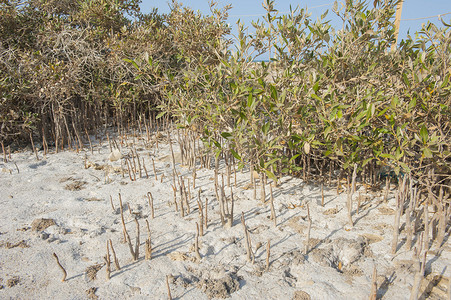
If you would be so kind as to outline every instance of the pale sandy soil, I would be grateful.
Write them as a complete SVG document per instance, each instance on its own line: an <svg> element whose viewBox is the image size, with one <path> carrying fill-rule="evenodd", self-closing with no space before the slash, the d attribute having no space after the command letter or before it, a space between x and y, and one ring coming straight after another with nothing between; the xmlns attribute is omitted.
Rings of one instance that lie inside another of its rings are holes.
<svg viewBox="0 0 451 300"><path fill-rule="evenodd" d="M160 143L159 148L146 145L145 140L135 140L134 146L144 161L150 178L143 175L135 181L120 172L121 161L109 162L109 144L94 144L94 153L89 152L89 144L82 152L66 151L44 157L40 150L38 162L31 150L13 153L11 159L0 163L0 299L167 299L166 274L173 299L207 299L211 297L241 299L369 299L373 268L377 268L378 297L384 299L409 299L418 266L412 252L404 247L406 232L401 230L397 254L391 255L395 203L393 193L385 203L381 191L367 192L359 186L356 195L361 194L362 204L357 214L354 198L353 227L348 224L345 192L337 195L335 186L325 188L325 207L321 206L320 185L306 184L300 179L284 177L274 191L277 228L270 219L269 186L265 205L260 202L260 187L255 201L249 181L249 171L237 172L237 188L232 183L235 202L233 228L222 228L218 212L219 206L214 187L214 170L198 169L195 189L191 188L190 213L181 218L173 203L171 158L168 144ZM448 293L450 272L450 248L448 240L440 251L432 244L426 260L427 278L423 280L420 296L425 297L432 290L431 299L445 299ZM135 262L123 240L118 193L122 195L126 226L134 245L136 236L135 215L140 225L140 256ZM198 218L197 195L200 188L203 205L208 198L208 228L199 239L201 260L197 260L193 250ZM121 269L117 270L112 262L111 279L107 280L103 258L106 254L106 243L111 238ZM247 261L243 227L239 218L243 211L255 256L254 264ZM149 221L151 231L152 259L144 260L144 244L148 235L145 220ZM310 252L304 253L308 225L307 204L312 218ZM177 172L192 184L192 171L177 162ZM91 280L86 273L86 268L101 263L96 279ZM57 254L67 273L67 280L61 283L62 273L56 263L52 253ZM53 219L56 225L38 229L34 220ZM156 218L151 218L147 192L153 193ZM270 240L270 269L266 270L266 244ZM158 182L154 177L150 158L155 160ZM124 156L129 155L131 147L124 146L120 149ZM115 212L109 203L112 196ZM174 149L179 151L178 145L174 142ZM229 198L229 187L224 190ZM401 220L401 228L405 221L404 215ZM226 171L221 163L221 173Z"/></svg>

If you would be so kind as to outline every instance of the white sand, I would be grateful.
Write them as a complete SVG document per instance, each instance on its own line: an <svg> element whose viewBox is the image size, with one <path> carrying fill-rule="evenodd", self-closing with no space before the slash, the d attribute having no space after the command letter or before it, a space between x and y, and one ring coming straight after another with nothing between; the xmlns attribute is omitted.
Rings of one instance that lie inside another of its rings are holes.
<svg viewBox="0 0 451 300"><path fill-rule="evenodd" d="M369 299L373 268L376 264L378 275L378 295L384 299L409 299L417 267L412 259L413 251L405 248L405 231L401 231L399 242L400 247L395 256L390 253L393 232L394 198L392 193L387 204L382 201L382 192L365 192L362 186L354 197L353 229L347 223L346 192L337 196L335 187L325 188L325 207L321 207L321 194L319 185L305 185L301 179L284 177L280 186L274 189L277 229L269 219L270 213L269 200L264 206L260 201L260 187L254 201L252 188L245 189L249 182L249 172L238 173L238 187L233 187L235 197L234 224L232 228L222 228L218 212L219 206L214 189L214 170L197 170L196 190L191 189L190 214L182 218L173 205L172 170L169 146L165 144L147 150L142 139L135 145L140 157L144 157L149 176L132 181L118 173L110 173L106 178L104 170L97 170L92 163L86 170L84 166L85 154L89 162L120 168L122 159L114 162L109 161L110 150L108 144L95 145L94 155L87 148L79 153L68 151L44 156L41 150L38 162L31 151L13 153L10 161L1 163L0 184L0 299L87 299L87 289L95 287L98 299L167 299L166 275L170 275L170 286L173 299L209 299L207 295L225 295L221 281L236 290L229 295L233 299L292 299L296 291L304 291L313 299ZM134 245L136 236L136 226L128 207L139 216L141 245L139 261L133 261L127 244L122 243L122 228L118 196L120 191L124 203L127 228ZM197 192L200 187L203 204L208 199L209 226L204 236L199 238L201 261L196 262L192 250L198 219ZM440 256L435 255L436 245L432 245L428 255L426 269L430 278L441 274L449 278L450 246L446 243ZM106 266L99 271L95 280L90 281L85 272L86 268L97 263L103 264L108 239L112 240L121 268L118 272L112 263L111 280L106 280ZM240 212L244 212L254 251L259 242L262 246L256 251L254 264L247 262L243 228L240 221ZM312 219L311 238L315 248L307 255L303 256L308 222L306 204L309 204ZM147 234L145 219L150 223L153 251L151 260L144 260L144 244ZM32 221L40 218L51 218L57 223L41 231L32 231ZM51 253L56 253L68 274L66 282L61 282L62 274ZM151 219L147 196L148 191L153 194L155 206L155 218ZM178 163L176 167L181 176L192 181L192 172ZM271 242L270 270L265 272L267 239ZM447 284L443 279L433 292L445 296ZM356 200L359 192L364 199L360 212L356 214ZM158 181L154 178L151 157L155 159ZM323 214L333 208L339 209L337 214ZM120 149L124 156L130 153L130 147ZM366 245L363 236L371 237L370 243ZM117 212L109 204L111 195ZM65 189L72 184L73 189L78 184L79 190ZM230 188L226 188L226 195L230 195ZM269 186L265 191L269 199ZM403 215L401 225L406 222Z"/></svg>

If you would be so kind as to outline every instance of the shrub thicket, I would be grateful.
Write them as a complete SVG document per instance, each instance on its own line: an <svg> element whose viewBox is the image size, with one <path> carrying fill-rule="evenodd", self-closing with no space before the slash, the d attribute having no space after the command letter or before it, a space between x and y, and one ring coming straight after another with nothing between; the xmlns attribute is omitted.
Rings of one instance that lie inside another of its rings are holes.
<svg viewBox="0 0 451 300"><path fill-rule="evenodd" d="M6 143L28 138L30 131L35 136L63 145L80 142L78 137L84 132L98 128L105 124L120 126L133 123L141 117L149 115L159 101L162 82L158 81L163 74L161 70L171 70L163 75L179 76L186 64L186 57L207 54L215 45L209 41L218 40L229 31L213 17L200 15L176 2L172 2L172 13L163 16L155 10L147 15L139 12L139 0L49 1L33 0L21 1L9 0L0 2L0 104L1 120L0 139ZM129 57L141 62L142 70L138 70L128 62ZM197 30L187 31L188 26L196 26ZM156 64L151 66L152 59ZM147 75L142 77L142 71Z"/></svg>
<svg viewBox="0 0 451 300"><path fill-rule="evenodd" d="M330 173L340 172L343 177L350 176L355 167L360 177L374 182L381 176L401 176L412 173L420 185L430 187L437 192L442 188L449 192L451 168L450 163L451 128L450 95L451 85L450 74L451 34L450 25L443 21L444 29L428 23L415 36L404 39L396 51L390 51L391 44L395 42L393 19L397 1L388 1L371 8L363 1L347 1L344 6L335 5L333 10L343 21L343 28L333 29L324 15L313 21L305 9L297 9L286 15L279 16L272 1L265 1L267 15L261 20L253 23L255 33L247 34L245 28L240 24L236 51L232 51L224 44L217 44L215 53L220 64L209 64L200 59L184 68L184 79L168 82L161 108L168 113L177 116L180 126L196 130L217 153L230 152L242 162L250 162L261 171L274 178L276 174L289 173L303 175L306 180L312 175L322 180ZM254 63L260 54L270 52L272 47L274 55L271 63Z"/></svg>
<svg viewBox="0 0 451 300"><path fill-rule="evenodd" d="M140 13L137 0L44 1L32 0L19 2L8 0L0 3L0 82L1 140L9 141L32 131L60 144L75 141L70 137L105 124L120 126L149 116L155 110L174 118L179 125L200 135L206 145L217 154L231 153L244 164L250 162L260 171L271 177L287 173L323 179L332 175L349 176L355 167L362 179L373 182L384 173L392 171L395 177L410 173L423 186L437 194L442 187L449 195L450 181L451 29L445 21L441 29L429 23L415 34L402 41L396 51L389 51L395 41L393 19L397 1L376 1L370 5L358 0L334 5L333 11L342 21L342 28L331 28L326 14L314 21L305 9L296 9L286 15L279 15L274 8L274 1L266 0L263 4L267 11L265 17L252 23L254 29L250 34L240 22L235 51L228 37L230 30L226 23L229 6L220 9L212 2L210 16L204 16L173 1L169 15L161 15L156 11L146 15ZM272 62L255 63L262 54L272 52ZM126 16L135 17L132 22Z"/></svg>

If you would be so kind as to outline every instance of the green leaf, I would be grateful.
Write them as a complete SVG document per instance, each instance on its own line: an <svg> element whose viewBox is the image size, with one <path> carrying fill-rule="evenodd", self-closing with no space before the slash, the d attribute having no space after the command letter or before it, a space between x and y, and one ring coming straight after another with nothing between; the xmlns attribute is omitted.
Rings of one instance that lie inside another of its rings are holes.
<svg viewBox="0 0 451 300"><path fill-rule="evenodd" d="M404 155L404 151L401 151L400 148L396 148L395 155L396 160L399 161Z"/></svg>
<svg viewBox="0 0 451 300"><path fill-rule="evenodd" d="M317 95L312 93L311 96L313 98L319 101L323 100L318 96Z"/></svg>
<svg viewBox="0 0 451 300"><path fill-rule="evenodd" d="M253 106L255 102L255 98L254 98L252 93L250 93L248 97L247 106L249 108Z"/></svg>
<svg viewBox="0 0 451 300"><path fill-rule="evenodd" d="M282 92L282 93L280 97L280 98L281 101L279 101L283 103L285 101L287 93L287 91L285 88Z"/></svg>
<svg viewBox="0 0 451 300"><path fill-rule="evenodd" d="M286 168L282 168L281 172L286 174L287 173L290 171L289 169L285 167Z"/></svg>
<svg viewBox="0 0 451 300"><path fill-rule="evenodd" d="M388 106L386 107L381 111L379 112L377 116L379 117L385 114L389 108Z"/></svg>
<svg viewBox="0 0 451 300"><path fill-rule="evenodd" d="M295 160L295 159L301 155L302 154L297 154L293 156L289 159L290 162Z"/></svg>
<svg viewBox="0 0 451 300"><path fill-rule="evenodd" d="M214 145L219 149L221 149L221 145L218 141L214 140L213 141Z"/></svg>
<svg viewBox="0 0 451 300"><path fill-rule="evenodd" d="M416 105L416 98L413 98L410 102L408 106L409 109L411 109L415 107Z"/></svg>
<svg viewBox="0 0 451 300"><path fill-rule="evenodd" d="M390 159L395 160L395 157L393 155L386 153L382 153L381 155L380 153L380 157L386 158Z"/></svg>
<svg viewBox="0 0 451 300"><path fill-rule="evenodd" d="M163 111L159 113L156 117L156 119L158 119L164 116L166 113L167 112Z"/></svg>
<svg viewBox="0 0 451 300"><path fill-rule="evenodd" d="M275 159L271 159L270 161L265 162L264 167L265 168L267 168L272 165L276 162L279 161L279 158L273 158Z"/></svg>
<svg viewBox="0 0 451 300"><path fill-rule="evenodd" d="M326 157L332 154L334 152L331 150L327 150L324 152L324 156L326 156Z"/></svg>
<svg viewBox="0 0 451 300"><path fill-rule="evenodd" d="M229 68L231 67L229 63L225 60L221 60L223 59L220 60L222 64Z"/></svg>
<svg viewBox="0 0 451 300"><path fill-rule="evenodd" d="M268 170L264 170L267 176L271 179L276 182L277 180L276 176L270 171Z"/></svg>
<svg viewBox="0 0 451 300"><path fill-rule="evenodd" d="M240 156L235 150L231 149L230 150L232 154L236 159L241 161L241 157Z"/></svg>
<svg viewBox="0 0 451 300"><path fill-rule="evenodd" d="M125 62L132 63L135 68L139 70L139 67L135 61L128 59L125 58L123 59Z"/></svg>
<svg viewBox="0 0 451 300"><path fill-rule="evenodd" d="M364 167L365 166L374 159L374 157L370 157L370 158L365 159L362 163L361 167Z"/></svg>
<svg viewBox="0 0 451 300"><path fill-rule="evenodd" d="M323 40L327 42L325 43L329 43L330 39L330 35L327 33L326 33L323 38L325 39ZM327 11L326 12L327 14Z"/></svg>
<svg viewBox="0 0 451 300"><path fill-rule="evenodd" d="M427 128L423 125L422 126L420 130L420 136L422 140L423 144L426 144L428 139L428 134L429 136Z"/></svg>
<svg viewBox="0 0 451 300"><path fill-rule="evenodd" d="M432 158L433 156L433 155L432 151L428 148L424 148L423 151L423 153L424 157L428 158Z"/></svg>
<svg viewBox="0 0 451 300"><path fill-rule="evenodd" d="M326 138L331 131L332 131L332 127L331 126L327 126L324 131L324 135Z"/></svg>
<svg viewBox="0 0 451 300"><path fill-rule="evenodd" d="M315 91L315 95L318 91L319 89L319 82L318 81L314 84L313 89Z"/></svg>
<svg viewBox="0 0 451 300"><path fill-rule="evenodd" d="M270 126L270 122L265 123L262 127L262 133L265 135L267 135L269 131Z"/></svg>
<svg viewBox="0 0 451 300"><path fill-rule="evenodd" d="M363 118L367 113L367 112L366 110L362 110L358 115L356 118L357 121Z"/></svg>
<svg viewBox="0 0 451 300"><path fill-rule="evenodd" d="M410 173L410 171L411 171L409 167L406 163L402 162L399 162L399 164L402 168L405 173Z"/></svg>
<svg viewBox="0 0 451 300"><path fill-rule="evenodd" d="M403 81L407 86L408 87L410 88L410 83L407 77L406 73L403 73L402 75Z"/></svg>
<svg viewBox="0 0 451 300"><path fill-rule="evenodd" d="M270 85L271 94L271 98L275 100L277 100L277 98L278 94L276 88L272 85Z"/></svg>
<svg viewBox="0 0 451 300"><path fill-rule="evenodd" d="M221 135L223 138L228 139L233 136L232 135L232 134L228 132L222 132Z"/></svg>
<svg viewBox="0 0 451 300"><path fill-rule="evenodd" d="M391 104L390 102L391 107L396 108L396 107L399 103L399 98L396 96L395 95L392 99Z"/></svg>
<svg viewBox="0 0 451 300"><path fill-rule="evenodd" d="M441 86L442 88L446 88L448 84L449 80L450 76L451 77L449 73L448 73L447 77L446 75L443 82Z"/></svg>

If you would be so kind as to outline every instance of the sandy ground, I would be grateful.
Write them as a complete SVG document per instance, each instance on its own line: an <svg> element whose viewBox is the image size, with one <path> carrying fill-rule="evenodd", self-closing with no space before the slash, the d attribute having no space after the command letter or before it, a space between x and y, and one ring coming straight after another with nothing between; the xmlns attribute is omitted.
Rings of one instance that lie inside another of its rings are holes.
<svg viewBox="0 0 451 300"><path fill-rule="evenodd" d="M269 185L266 186L266 204L260 202L260 185L254 200L249 171L238 172L236 188L232 177L235 216L232 228L224 228L221 223L214 185L214 170L197 169L196 187L192 186L193 172L178 162L175 169L191 186L190 213L182 217L173 202L172 160L168 144L150 145L136 138L133 146L145 163L149 179L144 172L134 181L120 171L126 160L109 161L110 149L107 143L95 144L92 154L88 144L82 152L66 151L45 156L39 151L39 162L32 151L15 152L7 162L0 162L0 299L168 299L167 278L173 299L204 299L229 297L233 299L368 299L371 290L373 267L377 267L378 299L409 299L418 265L413 253L404 246L406 233L401 230L397 254L391 255L395 204L393 193L395 184L387 202L383 200L383 191L365 192L364 187L358 186L362 204L357 214L355 197L353 215L354 227L349 226L346 205L346 192L337 195L336 187L326 187L324 193L325 206L321 207L321 190L319 185L305 183L300 179L285 177L273 191L277 226L270 220ZM422 283L420 298L446 299L449 287L450 267L450 248L448 240L439 252L433 243L426 259L426 277ZM135 216L140 225L140 251L138 261L132 258L128 244L124 243L118 193L122 196L126 226L134 246L137 233ZM200 261L193 252L199 215L197 199L199 189L203 206L208 200L208 227L199 238ZM107 280L104 256L110 238L120 265L120 271L111 263L111 278ZM254 263L247 261L245 232L239 219L244 214L255 258ZM150 261L144 258L147 235L146 219L150 223L152 252ZM312 218L309 252L304 254L308 227L307 204ZM67 279L62 283L63 273L52 254L56 253L61 264L67 271ZM148 198L149 191L153 195L155 215L152 219ZM266 270L267 242L270 241L270 267ZM130 155L131 148L130 144L121 148L123 157ZM154 176L151 158L154 158L158 180ZM230 198L230 187L225 187L226 196ZM401 229L406 220L404 215L401 220ZM179 151L178 145L174 142L174 149ZM226 172L222 164L219 172ZM115 209L110 205L111 196Z"/></svg>

